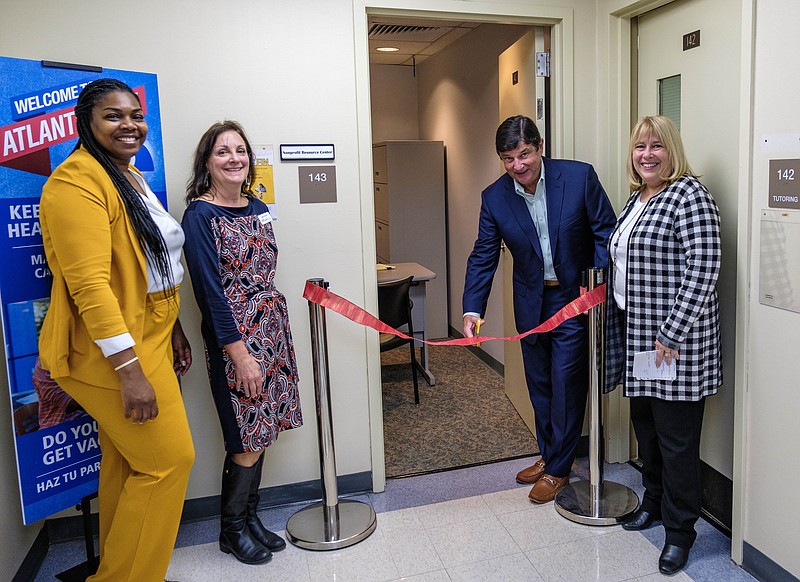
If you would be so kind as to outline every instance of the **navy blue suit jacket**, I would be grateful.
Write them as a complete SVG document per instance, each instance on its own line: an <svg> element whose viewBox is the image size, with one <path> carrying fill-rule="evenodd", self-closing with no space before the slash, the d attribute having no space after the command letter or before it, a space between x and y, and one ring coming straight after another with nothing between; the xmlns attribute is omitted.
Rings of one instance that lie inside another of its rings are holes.
<svg viewBox="0 0 800 582"><path fill-rule="evenodd" d="M515 192L513 180L507 173L483 191L478 236L467 264L463 300L463 311L484 314L500 254L501 240L513 257L513 289L515 321L518 332L522 333L540 324L544 279L544 266L539 239L525 200ZM571 300L579 296L582 274L589 267L607 268L608 260L606 242L616 222L614 210L592 166L582 162L544 158L548 226L554 268L562 289Z"/></svg>

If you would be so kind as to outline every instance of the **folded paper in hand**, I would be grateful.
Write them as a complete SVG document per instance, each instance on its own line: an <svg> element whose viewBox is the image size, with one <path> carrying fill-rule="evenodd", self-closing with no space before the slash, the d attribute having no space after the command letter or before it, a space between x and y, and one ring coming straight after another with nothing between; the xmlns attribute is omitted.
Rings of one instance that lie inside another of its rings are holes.
<svg viewBox="0 0 800 582"><path fill-rule="evenodd" d="M643 380L672 380L676 379L676 361L674 357L672 363L668 365L665 358L663 359L660 367L656 367L656 356L657 352L653 350L654 351L638 352L634 354L633 374L636 379Z"/></svg>

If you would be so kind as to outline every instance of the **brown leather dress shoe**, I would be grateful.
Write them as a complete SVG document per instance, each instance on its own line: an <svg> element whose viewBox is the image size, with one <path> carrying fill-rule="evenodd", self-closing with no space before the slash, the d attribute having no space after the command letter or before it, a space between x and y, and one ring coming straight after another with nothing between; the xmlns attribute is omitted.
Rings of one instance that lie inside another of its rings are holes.
<svg viewBox="0 0 800 582"><path fill-rule="evenodd" d="M521 484L535 484L545 473L545 461L541 458L531 466L519 472L516 476L516 481Z"/></svg>
<svg viewBox="0 0 800 582"><path fill-rule="evenodd" d="M559 478L544 473L533 487L528 495L529 499L535 503L546 503L552 501L559 490L569 483L569 476Z"/></svg>

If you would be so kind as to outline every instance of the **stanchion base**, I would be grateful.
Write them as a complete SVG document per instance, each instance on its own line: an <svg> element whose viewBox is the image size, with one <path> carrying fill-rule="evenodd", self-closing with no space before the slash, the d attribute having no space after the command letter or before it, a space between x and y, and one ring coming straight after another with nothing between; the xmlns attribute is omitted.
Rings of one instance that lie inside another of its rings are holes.
<svg viewBox="0 0 800 582"><path fill-rule="evenodd" d="M569 520L586 525L603 526L619 524L620 519L628 515L637 509L639 502L637 495L629 488L618 483L606 481L599 486L599 495L594 495L591 483L587 480L572 483L560 490L557 494L555 500L555 507L558 513Z"/></svg>
<svg viewBox="0 0 800 582"><path fill-rule="evenodd" d="M370 505L359 501L349 500L339 500L335 507L325 507L323 503L316 503L298 511L288 520L286 528L287 539L293 544L304 549L320 551L338 549L354 545L369 536L375 529L377 524L376 513Z"/></svg>

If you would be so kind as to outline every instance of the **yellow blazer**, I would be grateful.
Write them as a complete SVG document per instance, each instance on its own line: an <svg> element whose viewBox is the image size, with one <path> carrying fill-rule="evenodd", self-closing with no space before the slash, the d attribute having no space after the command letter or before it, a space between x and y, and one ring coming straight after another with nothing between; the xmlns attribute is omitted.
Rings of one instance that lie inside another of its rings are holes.
<svg viewBox="0 0 800 582"><path fill-rule="evenodd" d="M119 378L94 341L129 332L137 344L135 348L146 375L158 365L141 343L148 287L145 258L118 192L104 169L83 147L59 165L44 186L40 204L40 219L45 253L53 278L50 305L40 333L39 347L42 363L54 378L68 376L93 385L119 389Z"/></svg>

